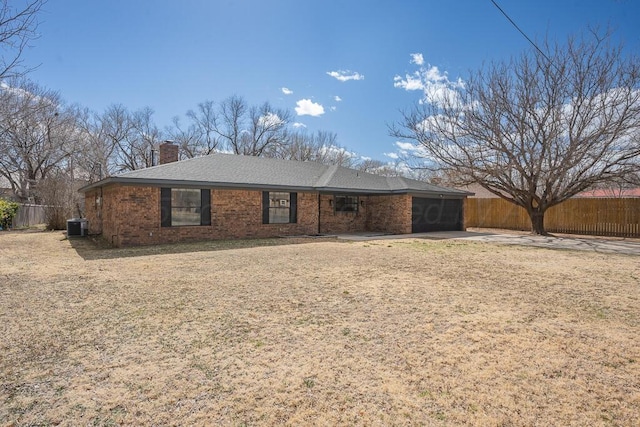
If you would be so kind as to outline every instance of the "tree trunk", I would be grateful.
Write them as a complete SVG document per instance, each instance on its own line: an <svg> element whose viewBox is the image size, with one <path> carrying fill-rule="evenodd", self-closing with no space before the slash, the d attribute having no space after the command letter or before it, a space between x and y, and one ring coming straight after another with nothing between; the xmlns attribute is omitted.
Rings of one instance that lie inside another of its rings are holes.
<svg viewBox="0 0 640 427"><path fill-rule="evenodd" d="M545 211L538 208L530 209L528 213L531 220L531 230L532 234L539 235L548 235L544 227L544 217Z"/></svg>

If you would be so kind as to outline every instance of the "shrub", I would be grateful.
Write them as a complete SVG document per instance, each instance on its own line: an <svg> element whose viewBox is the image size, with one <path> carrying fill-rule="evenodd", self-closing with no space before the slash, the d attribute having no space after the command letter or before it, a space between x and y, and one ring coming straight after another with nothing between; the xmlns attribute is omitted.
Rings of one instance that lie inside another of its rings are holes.
<svg viewBox="0 0 640 427"><path fill-rule="evenodd" d="M15 217L19 208L19 204L14 202L8 201L0 198L0 227L4 230L10 228L14 217Z"/></svg>

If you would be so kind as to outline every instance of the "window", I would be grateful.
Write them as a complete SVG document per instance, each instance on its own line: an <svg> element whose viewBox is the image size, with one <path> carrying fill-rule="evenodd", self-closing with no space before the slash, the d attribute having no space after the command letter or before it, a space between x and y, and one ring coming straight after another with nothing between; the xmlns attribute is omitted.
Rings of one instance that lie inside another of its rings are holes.
<svg viewBox="0 0 640 427"><path fill-rule="evenodd" d="M201 219L200 210L201 212L201 199L200 190L196 189L172 189L171 194L171 212L172 226L196 225L200 225Z"/></svg>
<svg viewBox="0 0 640 427"><path fill-rule="evenodd" d="M263 192L263 201L262 205L263 211L263 224L274 224L297 223L297 193L281 192Z"/></svg>
<svg viewBox="0 0 640 427"><path fill-rule="evenodd" d="M358 212L358 207L359 202L357 196L335 195L334 200L335 212Z"/></svg>
<svg viewBox="0 0 640 427"><path fill-rule="evenodd" d="M203 225L211 225L210 204L210 190L206 189L161 188L161 224L163 227Z"/></svg>

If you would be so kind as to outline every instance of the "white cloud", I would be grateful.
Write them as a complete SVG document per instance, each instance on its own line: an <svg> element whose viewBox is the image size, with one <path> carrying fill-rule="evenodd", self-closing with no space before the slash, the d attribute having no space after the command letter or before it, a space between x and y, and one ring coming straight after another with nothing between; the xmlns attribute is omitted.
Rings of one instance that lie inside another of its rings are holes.
<svg viewBox="0 0 640 427"><path fill-rule="evenodd" d="M402 88L408 91L419 90L424 90L425 86L419 72L417 72L413 75L406 75L404 79L398 75L394 77L394 87Z"/></svg>
<svg viewBox="0 0 640 427"><path fill-rule="evenodd" d="M309 115L315 117L317 117L325 113L324 108L321 104L312 102L310 99L302 99L297 101L295 110L298 116Z"/></svg>
<svg viewBox="0 0 640 427"><path fill-rule="evenodd" d="M399 159L399 155L397 153L393 152L389 153L383 153L385 156L390 158L394 160Z"/></svg>
<svg viewBox="0 0 640 427"><path fill-rule="evenodd" d="M290 95L294 92L286 87L282 87L281 89L282 93L286 95Z"/></svg>
<svg viewBox="0 0 640 427"><path fill-rule="evenodd" d="M364 76L357 72L353 72L348 70L340 70L338 71L334 71L326 72L329 76L333 77L342 82L345 82L351 80L363 80Z"/></svg>
<svg viewBox="0 0 640 427"><path fill-rule="evenodd" d="M403 176L404 176L415 179L422 180L418 173L417 175L415 171L415 170L410 167L406 162L402 161L394 163L393 162L393 166L396 171Z"/></svg>
<svg viewBox="0 0 640 427"><path fill-rule="evenodd" d="M282 119L276 114L272 113L268 113L265 115L260 117L258 121L259 125L263 127L275 127L280 125L284 123Z"/></svg>
<svg viewBox="0 0 640 427"><path fill-rule="evenodd" d="M411 63L419 64L419 70L411 74L407 74L403 77L399 75L394 76L394 87L412 91L419 90L423 92L423 97L419 102L423 103L440 104L446 101L456 103L460 103L460 90L464 89L464 82L459 78L453 81L449 80L448 73L440 71L438 66L424 65L424 60L421 54L411 54L412 58Z"/></svg>
<svg viewBox="0 0 640 427"><path fill-rule="evenodd" d="M430 81L442 82L443 81L448 81L448 77L446 71L445 73L441 73L437 66L432 66L425 70L425 68L422 68L422 70L426 79Z"/></svg>
<svg viewBox="0 0 640 427"><path fill-rule="evenodd" d="M292 126L295 128L307 128L307 127L304 123L298 122L294 122Z"/></svg>
<svg viewBox="0 0 640 427"><path fill-rule="evenodd" d="M331 106L330 109L332 111L336 111L337 109L337 107L335 106Z"/></svg>
<svg viewBox="0 0 640 427"><path fill-rule="evenodd" d="M357 158L357 153L355 152L349 151L345 148L333 145L328 146L324 144L319 150L320 154L326 157L333 159L338 159Z"/></svg>
<svg viewBox="0 0 640 427"><path fill-rule="evenodd" d="M395 145L398 149L398 156L407 157L407 155L411 156L422 157L426 157L427 153L426 149L421 145L417 144L413 144L409 142L396 141Z"/></svg>
<svg viewBox="0 0 640 427"><path fill-rule="evenodd" d="M413 144L408 142L396 141L395 145L402 151L414 151L417 146Z"/></svg>
<svg viewBox="0 0 640 427"><path fill-rule="evenodd" d="M410 63L414 63L420 66L424 64L424 59L422 54L420 53L412 53L411 55L412 59L411 59Z"/></svg>
<svg viewBox="0 0 640 427"><path fill-rule="evenodd" d="M335 96L334 99L336 102L341 102L342 100L339 96Z"/></svg>

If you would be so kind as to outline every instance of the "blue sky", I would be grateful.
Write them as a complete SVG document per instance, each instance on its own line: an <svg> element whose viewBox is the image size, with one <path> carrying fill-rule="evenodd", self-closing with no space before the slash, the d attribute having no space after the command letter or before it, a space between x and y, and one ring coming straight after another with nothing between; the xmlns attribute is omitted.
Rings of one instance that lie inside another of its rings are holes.
<svg viewBox="0 0 640 427"><path fill-rule="evenodd" d="M421 89L411 90L414 73L455 82L488 61L506 59L529 47L528 43L489 0L430 1L298 0L180 0L49 0L41 14L40 38L34 41L24 57L27 66L41 65L29 77L41 85L60 92L65 100L100 112L115 102L134 110L148 106L154 110L155 123L162 129L204 100L220 101L232 95L242 96L252 105L269 101L274 107L292 110L297 123L311 132L323 130L337 133L339 144L363 156L388 162L398 149L386 126L401 119L399 111L410 107L422 97ZM640 1L632 0L500 0L496 1L531 38L541 40L546 34L559 41L592 25L611 26L628 51L640 55Z"/></svg>

